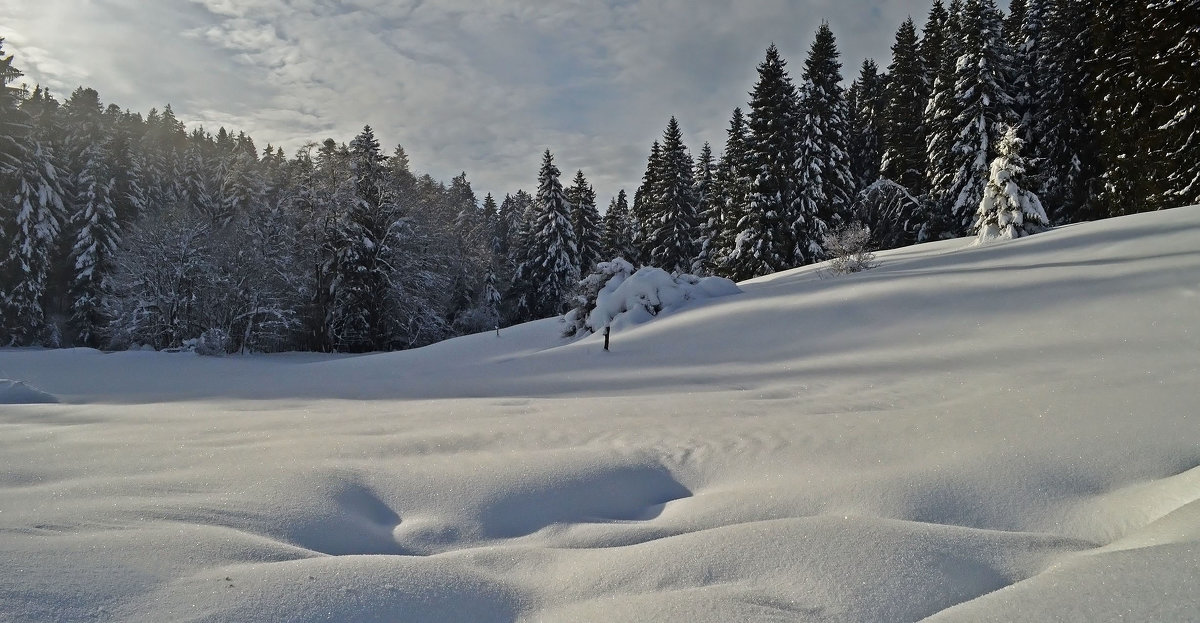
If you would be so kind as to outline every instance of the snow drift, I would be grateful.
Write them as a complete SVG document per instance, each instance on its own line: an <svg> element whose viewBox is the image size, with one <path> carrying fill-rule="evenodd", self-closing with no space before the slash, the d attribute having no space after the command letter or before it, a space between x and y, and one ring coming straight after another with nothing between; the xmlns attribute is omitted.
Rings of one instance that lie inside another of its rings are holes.
<svg viewBox="0 0 1200 623"><path fill-rule="evenodd" d="M1200 430L1195 421L1200 355L1200 206L1073 226L980 247L958 239L881 253L877 269L826 279L817 265L744 282L742 294L699 301L616 332L612 352L602 352L599 335L564 341L556 318L449 341L416 351L348 357L301 354L213 359L184 353L0 350L0 374L48 391L63 403L0 405L0 568L0 612L11 621L892 621L1200 620Z"/></svg>

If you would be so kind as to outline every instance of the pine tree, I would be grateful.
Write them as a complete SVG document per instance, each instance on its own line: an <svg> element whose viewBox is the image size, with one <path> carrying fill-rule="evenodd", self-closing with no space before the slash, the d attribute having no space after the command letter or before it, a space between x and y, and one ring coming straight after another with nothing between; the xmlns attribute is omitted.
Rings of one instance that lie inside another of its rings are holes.
<svg viewBox="0 0 1200 623"><path fill-rule="evenodd" d="M1009 127L998 145L998 157L991 162L989 177L972 225L972 232L980 243L998 239L1013 239L1040 232L1049 224L1039 198L1023 183L1024 161L1020 153L1022 142L1018 128Z"/></svg>
<svg viewBox="0 0 1200 623"><path fill-rule="evenodd" d="M1200 5L1193 0L1157 0L1148 5L1148 32L1155 33L1148 42L1151 48L1148 52L1150 61L1145 69L1148 85L1155 95L1155 105L1151 111L1151 126L1154 130L1150 137L1151 158L1155 163L1155 194L1151 202L1152 207L1165 208L1200 203L1200 111L1195 92L1200 86L1196 59L1200 57Z"/></svg>
<svg viewBox="0 0 1200 623"><path fill-rule="evenodd" d="M112 200L114 179L107 165L103 146L94 143L84 154L87 163L75 180L75 212L72 218L72 228L74 232L74 244L71 250L73 281L71 289L71 323L80 344L98 348L105 319L102 313L102 301L105 281L112 268L112 259L116 252L120 237L119 226Z"/></svg>
<svg viewBox="0 0 1200 623"><path fill-rule="evenodd" d="M689 272L696 255L695 242L697 234L697 205L693 172L694 164L683 143L681 130L676 119L672 116L664 133L661 151L661 172L653 187L648 214L654 226L650 235L650 264L669 272L684 273Z"/></svg>
<svg viewBox="0 0 1200 623"><path fill-rule="evenodd" d="M1023 144L1029 153L1036 153L1038 137L1036 130L1041 113L1038 103L1038 94L1041 90L1042 70L1045 66L1045 44L1043 36L1047 0L1014 0L1012 11L1006 20L1006 38L1013 53L1011 89L1013 108L1021 130ZM1036 179L1041 176L1032 168L1036 163L1036 159L1029 163L1031 168L1027 172L1028 177ZM1007 32L1009 28L1016 28L1015 32ZM1015 24L1019 14L1021 21Z"/></svg>
<svg viewBox="0 0 1200 623"><path fill-rule="evenodd" d="M804 189L796 187L799 139L796 90L786 70L786 63L775 46L771 45L758 69L759 78L752 92L748 120L749 136L747 140L743 172L746 185L745 207L737 225L738 233L729 259L727 272L736 280L742 280L794 267L804 260L796 255L797 244L793 228L808 215L800 213L800 192Z"/></svg>
<svg viewBox="0 0 1200 623"><path fill-rule="evenodd" d="M580 274L589 274L597 261L604 261L601 243L602 232L599 212L596 206L596 194L580 169L576 174L571 187L566 190L567 199L571 206L571 219L578 248L578 269Z"/></svg>
<svg viewBox="0 0 1200 623"><path fill-rule="evenodd" d="M710 230L711 246L710 254L717 273L723 276L731 274L728 264L736 245L739 223L745 215L747 191L749 180L745 173L747 133L744 117L740 108L735 108L728 128L724 151L718 164L714 178L717 214L710 214L706 227Z"/></svg>
<svg viewBox="0 0 1200 623"><path fill-rule="evenodd" d="M821 184L820 193L817 198L817 218L831 225L845 222L856 189L847 148L850 141L849 116L844 91L840 85L841 80L839 56L834 36L827 22L822 24L818 29L805 63L803 99L801 109L807 120L802 126L801 147L802 157L807 169L815 173ZM798 252L804 253L808 261L813 261L822 254L819 250L819 240L824 237L824 230L808 218L805 223L808 233L808 249L804 248L806 240L798 240ZM873 89L872 98L877 94L877 89ZM801 225L797 220L798 232Z"/></svg>
<svg viewBox="0 0 1200 623"><path fill-rule="evenodd" d="M723 207L720 202L716 178L716 164L709 142L704 142L693 173L695 184L694 192L697 203L697 238L695 246L697 255L690 272L700 275L709 275L714 273L718 262L715 241L719 236L722 223Z"/></svg>
<svg viewBox="0 0 1200 623"><path fill-rule="evenodd" d="M652 145L641 184L635 191L631 212L631 219L633 227L633 244L637 257L627 259L636 265L645 265L651 262L651 256L653 233L657 225L654 221L655 188L660 187L663 167L662 160L662 145L656 140Z"/></svg>
<svg viewBox="0 0 1200 623"><path fill-rule="evenodd" d="M521 300L517 301L517 315L523 319L535 319L562 313L569 307L571 295L579 279L576 242L570 219L570 208L559 179L560 171L553 163L553 155L546 149L539 175L539 185L531 227L528 254L516 271L515 281L526 281L531 287L531 292L521 292Z"/></svg>
<svg viewBox="0 0 1200 623"><path fill-rule="evenodd" d="M4 243L0 248L5 249L0 260L0 278L5 281L0 298L0 317L3 321L0 337L5 345L29 345L40 339L47 329L43 304L51 262L61 227L60 216L64 210L61 188L58 181L59 173L51 150L32 137L25 142L20 167L5 185L14 187L11 195L6 194L2 200L3 219L7 224Z"/></svg>
<svg viewBox="0 0 1200 623"><path fill-rule="evenodd" d="M883 133L886 115L885 86L891 77L880 74L874 61L866 58L861 65L859 77L855 80L847 96L847 106L849 113L849 145L848 149L855 192L875 182L881 174L883 141Z"/></svg>
<svg viewBox="0 0 1200 623"><path fill-rule="evenodd" d="M622 188L610 203L603 219L604 233L602 240L603 257L607 260L618 258L626 259L636 254L633 245L633 230L626 192Z"/></svg>
<svg viewBox="0 0 1200 623"><path fill-rule="evenodd" d="M1118 216L1147 210L1146 199L1153 195L1154 165L1147 156L1145 138L1152 133L1150 114L1154 98L1142 73L1150 63L1147 41L1151 36L1146 23L1148 15L1145 3L1119 2L1098 4L1092 8L1092 46L1095 51L1092 61L1091 101L1093 105L1099 178L1096 193L1097 208L1102 216Z"/></svg>
<svg viewBox="0 0 1200 623"><path fill-rule="evenodd" d="M912 194L921 194L926 190L925 173L927 165L923 114L928 101L928 88L914 23L910 18L903 23L896 34L896 40L892 47L892 62L889 66L884 98L885 104L881 174L904 187Z"/></svg>
<svg viewBox="0 0 1200 623"><path fill-rule="evenodd" d="M1042 50L1036 71L1039 78L1034 103L1037 113L1033 120L1033 133L1037 138L1032 147L1032 153L1042 172L1036 186L1053 223L1067 223L1098 218L1088 192L1095 173L1094 127L1088 86L1091 80L1088 67L1090 53L1089 18L1091 3L1084 0L1055 0L1049 3L1044 19Z"/></svg>
<svg viewBox="0 0 1200 623"><path fill-rule="evenodd" d="M350 144L349 162L353 193L338 224L331 270L333 277L330 287L333 297L330 325L333 329L335 346L341 350L356 352L387 349L390 341L388 305L389 301L389 235L392 231L391 206L384 192L383 183L384 161L372 129L368 125Z"/></svg>
<svg viewBox="0 0 1200 623"><path fill-rule="evenodd" d="M964 52L956 64L953 128L957 128L951 153L954 175L945 196L956 235L967 232L974 221L975 210L981 200L988 173L988 164L996 155L996 149L1003 127L1015 121L1010 92L1011 55L1002 37L1000 16L992 0L969 0L964 7L962 18Z"/></svg>
<svg viewBox="0 0 1200 623"><path fill-rule="evenodd" d="M924 114L926 146L926 185L932 197L928 221L920 234L921 241L955 235L959 229L951 209L954 199L951 193L956 169L954 150L957 133L962 129L955 122L957 85L955 73L963 45L959 26L962 9L960 0L954 0L949 11L945 11L938 0L931 11L922 43L922 54L927 61L926 70L930 85L930 95ZM940 49L933 49L940 42Z"/></svg>
<svg viewBox="0 0 1200 623"><path fill-rule="evenodd" d="M1010 0L1009 10L1003 22L1003 37L1010 48L1016 50L1020 49L1027 37L1026 27L1029 16L1029 8L1032 3L1028 0Z"/></svg>

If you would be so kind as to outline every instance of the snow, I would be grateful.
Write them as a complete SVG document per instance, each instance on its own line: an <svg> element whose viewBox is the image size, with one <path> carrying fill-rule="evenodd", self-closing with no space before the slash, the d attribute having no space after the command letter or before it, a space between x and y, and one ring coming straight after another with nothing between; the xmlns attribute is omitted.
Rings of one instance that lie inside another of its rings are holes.
<svg viewBox="0 0 1200 623"><path fill-rule="evenodd" d="M299 354L213 358L181 353L0 349L0 377L59 398L57 405L0 400L0 467L0 617L7 621L891 621L1200 620L1200 429L1195 420L1200 351L1200 216L1199 206L1066 227L974 248L963 238L882 252L872 271L832 279L817 265L742 282L743 293L692 302L675 312L613 331L611 353L601 351L602 336L565 341L554 318L398 353L351 356Z"/></svg>

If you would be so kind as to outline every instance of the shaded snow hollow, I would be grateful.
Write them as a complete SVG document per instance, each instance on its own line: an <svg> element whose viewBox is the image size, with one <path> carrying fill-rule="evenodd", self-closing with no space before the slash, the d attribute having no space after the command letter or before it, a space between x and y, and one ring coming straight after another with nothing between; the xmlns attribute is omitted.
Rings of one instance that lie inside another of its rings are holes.
<svg viewBox="0 0 1200 623"><path fill-rule="evenodd" d="M975 247L959 239L879 253L877 269L828 279L818 265L743 282L741 294L687 302L678 311L613 332L613 351L601 352L601 336L565 341L555 318L399 353L344 357L299 354L213 359L178 353L0 350L0 375L49 393L62 403L0 405L0 617L6 621L689 621L1200 621L1200 427L1196 420L1200 372L1200 206L1067 227L1019 240Z"/></svg>

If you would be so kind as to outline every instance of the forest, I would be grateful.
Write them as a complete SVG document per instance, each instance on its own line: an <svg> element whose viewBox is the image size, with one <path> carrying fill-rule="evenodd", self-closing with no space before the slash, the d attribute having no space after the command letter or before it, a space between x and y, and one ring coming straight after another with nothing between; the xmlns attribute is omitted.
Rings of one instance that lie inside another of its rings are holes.
<svg viewBox="0 0 1200 623"><path fill-rule="evenodd" d="M413 170L402 145L385 152L369 125L347 143L325 137L288 154L238 131L186 128L169 105L142 114L103 103L97 90L80 86L61 102L45 88L23 84L17 58L0 54L0 346L180 349L211 353L288 351L359 352L402 349L563 313L577 304L580 285L600 262L618 257L671 272L745 279L826 260L825 236L853 223L868 226L876 250L975 234L997 222L983 210L996 159L1012 164L1010 182L1041 202L1045 222L1026 225L1051 226L1200 203L1200 134L1195 93L1200 86L1200 5L1192 0L1096 3L1080 0L1013 0L1004 12L991 0L935 0L920 30L911 18L898 26L887 67L866 59L847 86L833 29L821 25L796 76L773 44L767 48L749 101L733 110L720 154L705 143L694 156L675 117L650 147L642 183L630 194L618 189L601 215L595 190L581 170L564 180L547 149L533 190L477 198L465 172L446 183Z"/></svg>

